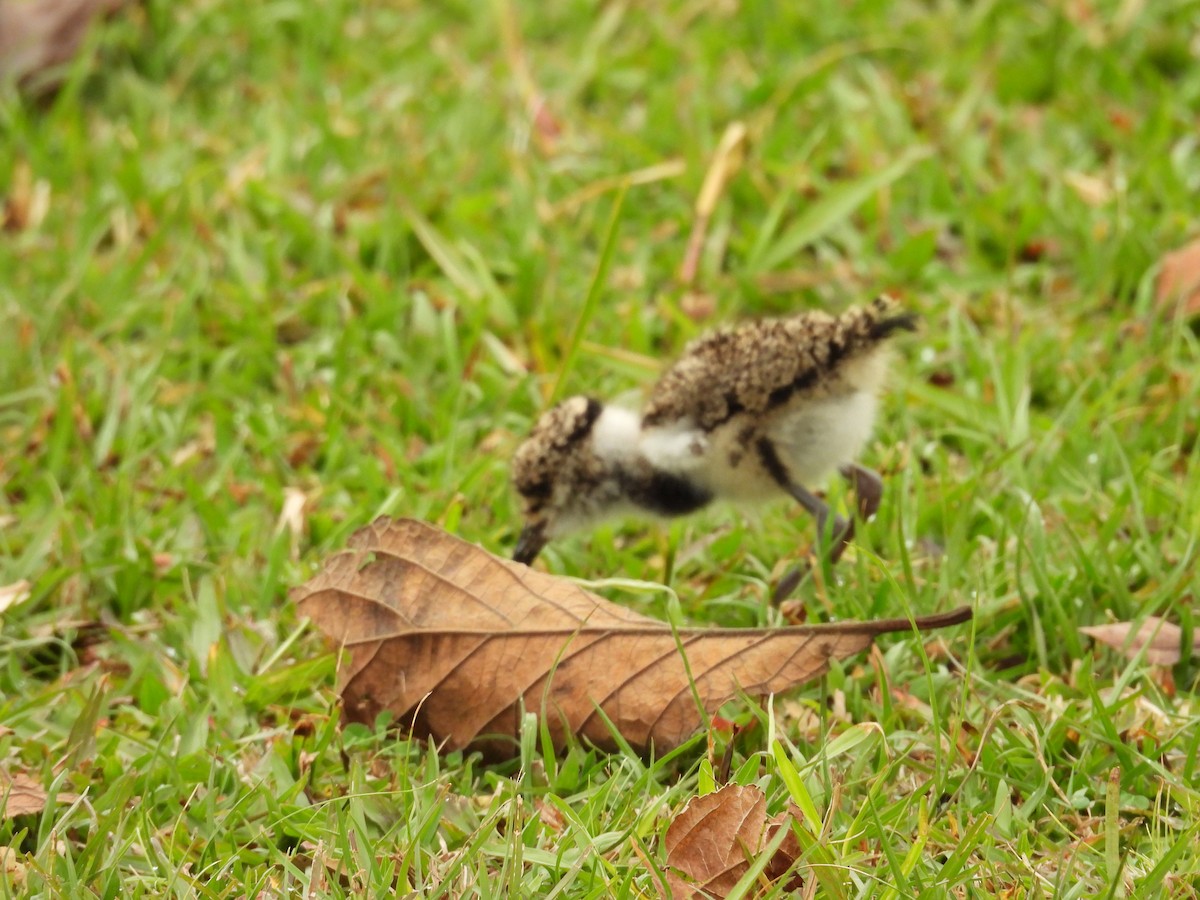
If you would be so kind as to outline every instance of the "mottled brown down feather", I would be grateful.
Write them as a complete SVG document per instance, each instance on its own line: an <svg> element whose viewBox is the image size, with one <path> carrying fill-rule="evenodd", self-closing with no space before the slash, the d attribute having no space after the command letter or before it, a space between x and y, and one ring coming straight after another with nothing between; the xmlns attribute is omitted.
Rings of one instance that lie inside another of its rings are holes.
<svg viewBox="0 0 1200 900"><path fill-rule="evenodd" d="M781 319L766 319L711 333L690 344L680 359L663 374L653 389L643 413L643 426L651 427L687 419L702 429L712 430L739 413L761 414L788 401L798 392L822 393L834 387L842 361L875 348L897 329L913 330L916 316L900 310L891 299L882 296L870 304L850 309L838 317L817 311Z"/></svg>

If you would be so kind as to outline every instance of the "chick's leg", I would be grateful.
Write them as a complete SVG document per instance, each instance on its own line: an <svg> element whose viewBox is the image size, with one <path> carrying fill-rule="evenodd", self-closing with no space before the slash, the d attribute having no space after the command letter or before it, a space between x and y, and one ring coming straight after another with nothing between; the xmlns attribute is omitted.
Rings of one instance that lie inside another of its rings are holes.
<svg viewBox="0 0 1200 900"><path fill-rule="evenodd" d="M856 463L851 463L840 470L842 475L850 482L855 492L857 500L857 516L865 521L870 519L879 509L883 493L883 482L881 476L873 470Z"/></svg>
<svg viewBox="0 0 1200 900"><path fill-rule="evenodd" d="M817 536L816 543L818 555L823 555L829 532L827 528L831 513L827 504L802 486L789 481L783 488L815 518ZM808 563L802 563L792 568L777 584L773 592L773 602L778 603L787 598L803 580L810 570ZM853 533L853 522L848 523L839 516L834 515L832 532L835 536L828 552L831 563L838 561L849 535Z"/></svg>
<svg viewBox="0 0 1200 900"><path fill-rule="evenodd" d="M830 550L830 560L833 564L838 561L856 532L856 524L858 520L866 521L873 517L878 510L881 503L883 492L883 483L881 477L873 470L855 463L840 468L840 473L851 484L856 500L856 516L842 528L835 531L837 536Z"/></svg>
<svg viewBox="0 0 1200 900"><path fill-rule="evenodd" d="M787 479L780 485L815 518L817 525L818 553L827 552L831 564L837 564L855 533L857 519L868 520L878 511L882 499L883 483L877 472L853 462L839 471L850 482L856 497L856 517L848 522L837 516L833 517L832 539L826 551L825 546L830 511L827 504L803 487ZM805 564L794 568L781 579L773 592L773 600L777 603L789 596L807 575L810 568Z"/></svg>
<svg viewBox="0 0 1200 900"><path fill-rule="evenodd" d="M771 441L765 437L758 441L757 448L762 465L776 483L799 503L816 520L818 553L823 553L827 540L827 529L831 513L827 504L804 487L793 480ZM783 600L796 588L808 571L807 565L801 565L788 572L774 589L773 597L776 602ZM834 515L832 533L835 537L830 548L830 560L835 561L842 554L839 548L847 538L843 537L850 528L844 520Z"/></svg>

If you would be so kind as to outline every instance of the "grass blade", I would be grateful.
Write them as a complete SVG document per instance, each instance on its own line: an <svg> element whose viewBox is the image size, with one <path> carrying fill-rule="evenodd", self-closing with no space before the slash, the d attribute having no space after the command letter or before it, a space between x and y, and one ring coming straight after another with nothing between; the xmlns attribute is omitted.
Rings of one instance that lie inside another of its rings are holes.
<svg viewBox="0 0 1200 900"><path fill-rule="evenodd" d="M599 260L587 293L583 307L571 337L550 398L551 404L560 398L562 390L574 365L580 343L597 309L602 292L606 284L615 248L622 208L628 185L623 185L614 198Z"/></svg>
<svg viewBox="0 0 1200 900"><path fill-rule="evenodd" d="M798 251L822 236L849 217L876 193L901 178L917 163L929 156L931 151L927 147L918 146L909 149L890 165L830 191L800 216L759 259L750 261L749 268L754 272L773 270L792 258Z"/></svg>

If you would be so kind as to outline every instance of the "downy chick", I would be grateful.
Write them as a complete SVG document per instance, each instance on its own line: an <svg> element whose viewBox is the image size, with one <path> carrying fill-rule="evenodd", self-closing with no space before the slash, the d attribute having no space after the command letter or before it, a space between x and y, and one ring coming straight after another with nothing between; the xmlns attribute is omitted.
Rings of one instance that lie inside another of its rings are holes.
<svg viewBox="0 0 1200 900"><path fill-rule="evenodd" d="M829 509L807 486L822 483L835 469L856 480L860 513L868 518L878 506L882 486L877 475L852 463L871 434L880 392L887 376L888 340L897 330L914 330L915 316L899 309L891 299L882 296L869 305L852 308L836 317L819 311L752 322L706 335L693 342L656 383L640 416L636 412L583 396L571 397L545 412L513 458L513 481L522 501L525 524L513 558L528 565L550 540L616 516L639 513L670 517L691 513L718 499L747 504L787 493L817 518L819 540L824 540ZM836 561L853 533L853 525L837 521L830 554Z"/></svg>

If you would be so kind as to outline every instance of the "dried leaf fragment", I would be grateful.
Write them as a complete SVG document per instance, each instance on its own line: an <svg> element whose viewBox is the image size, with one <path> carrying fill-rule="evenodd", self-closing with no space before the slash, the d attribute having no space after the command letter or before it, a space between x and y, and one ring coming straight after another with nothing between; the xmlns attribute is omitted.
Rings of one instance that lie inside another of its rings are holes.
<svg viewBox="0 0 1200 900"><path fill-rule="evenodd" d="M735 120L726 129L714 153L695 204L695 217L691 234L679 274L680 283L690 289L694 285L709 224L714 213L719 199L725 188L742 166L749 132L744 123Z"/></svg>
<svg viewBox="0 0 1200 900"><path fill-rule="evenodd" d="M1200 237L1178 249L1165 255L1161 261L1158 282L1156 288L1156 297L1159 307L1166 312L1174 312L1177 304L1186 317L1200 316Z"/></svg>
<svg viewBox="0 0 1200 900"><path fill-rule="evenodd" d="M0 771L0 818L10 818L16 816L40 813L46 806L48 795L39 780L25 773L8 774ZM70 803L75 801L79 795L67 792L61 792L56 795L59 803Z"/></svg>
<svg viewBox="0 0 1200 900"><path fill-rule="evenodd" d="M1064 182L1071 187L1083 202L1090 206L1096 207L1101 206L1109 202L1113 195L1113 188L1101 178L1078 171L1068 170L1063 175Z"/></svg>
<svg viewBox="0 0 1200 900"><path fill-rule="evenodd" d="M10 887L21 888L27 880L27 867L20 853L11 846L0 846L0 875Z"/></svg>
<svg viewBox="0 0 1200 900"><path fill-rule="evenodd" d="M333 556L312 580L292 592L295 603L334 643L351 651L339 678L345 717L370 724L385 710L419 737L431 737L450 750L475 745L493 757L513 754L523 709L542 714L557 747L572 734L607 749L616 745L605 719L638 751L654 745L661 751L681 744L724 703L743 692L754 695L780 692L824 673L830 660L862 651L880 634L956 624L970 618L969 608L916 620L898 619L776 629L677 629L609 602L565 580L501 558L420 521L380 518L351 537L348 550Z"/></svg>
<svg viewBox="0 0 1200 900"><path fill-rule="evenodd" d="M50 186L48 181L35 178L32 168L26 160L19 158L13 166L8 195L0 206L0 231L15 233L39 227L47 214L50 203ZM0 10L0 27L2 27L3 14Z"/></svg>
<svg viewBox="0 0 1200 900"><path fill-rule="evenodd" d="M1171 666L1180 662L1182 658L1183 632L1179 626L1155 616L1148 616L1141 623L1129 622L1120 622L1097 626L1080 627L1080 631L1098 641L1116 649L1128 658L1133 659L1145 648L1145 659L1152 664ZM1190 654L1200 654L1200 633L1194 633Z"/></svg>
<svg viewBox="0 0 1200 900"><path fill-rule="evenodd" d="M83 41L90 23L96 16L114 11L126 0L25 0L25 2L0 2L0 77L25 79L68 61L75 55Z"/></svg>
<svg viewBox="0 0 1200 900"><path fill-rule="evenodd" d="M727 896L781 827L789 828L795 812L790 809L767 822L765 795L758 787L730 784L713 793L692 799L668 828L664 838L664 845L667 852L667 879L672 898L691 898L702 890L704 896ZM800 846L793 833L789 833L775 852L764 873L771 880L777 879L789 870L800 854ZM799 889L799 876L783 887L788 890Z"/></svg>
<svg viewBox="0 0 1200 900"><path fill-rule="evenodd" d="M0 585L0 615L10 608L26 601L31 595L32 585L28 580L22 579L6 585Z"/></svg>

